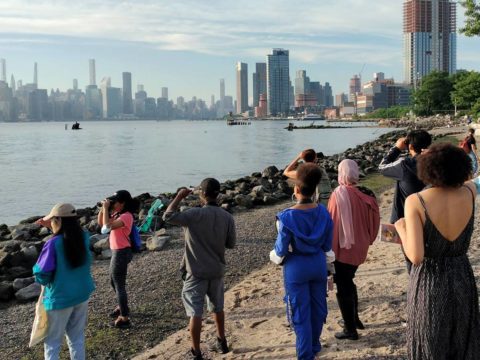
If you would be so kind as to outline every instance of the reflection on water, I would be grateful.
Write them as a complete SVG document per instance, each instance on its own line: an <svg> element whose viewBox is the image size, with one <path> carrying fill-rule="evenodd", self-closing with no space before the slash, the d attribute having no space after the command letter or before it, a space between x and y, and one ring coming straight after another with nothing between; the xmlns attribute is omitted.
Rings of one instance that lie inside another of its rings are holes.
<svg viewBox="0 0 480 360"><path fill-rule="evenodd" d="M23 123L12 124L0 123L0 186L2 205L0 209L0 223L13 224L26 217L47 212L55 202L69 201L79 207L89 206L119 189L127 189L135 195L145 192L156 193L173 191L182 185L197 185L204 177L213 176L222 181L247 175L273 164L279 167L285 167L297 153L306 148L312 148L330 155L375 138L390 130L374 128L357 128L285 131L288 121L254 121L251 126L227 126L221 121L137 121L133 122L83 122L81 131L64 130L64 123Z"/></svg>

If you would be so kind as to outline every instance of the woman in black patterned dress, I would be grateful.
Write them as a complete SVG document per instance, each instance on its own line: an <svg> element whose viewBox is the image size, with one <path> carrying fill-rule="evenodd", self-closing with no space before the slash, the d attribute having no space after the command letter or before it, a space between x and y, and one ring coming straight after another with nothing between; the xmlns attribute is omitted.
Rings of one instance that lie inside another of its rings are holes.
<svg viewBox="0 0 480 360"><path fill-rule="evenodd" d="M418 158L417 173L421 181L432 186L407 198L405 206L405 218L398 221L395 225L400 236L407 256L414 265L410 277L407 299L407 347L409 359L421 360L464 359L480 359L480 320L477 289L471 265L467 256L474 225L474 214L476 190L474 184L467 181L471 176L471 166L469 158L461 148L448 144L436 144Z"/></svg>

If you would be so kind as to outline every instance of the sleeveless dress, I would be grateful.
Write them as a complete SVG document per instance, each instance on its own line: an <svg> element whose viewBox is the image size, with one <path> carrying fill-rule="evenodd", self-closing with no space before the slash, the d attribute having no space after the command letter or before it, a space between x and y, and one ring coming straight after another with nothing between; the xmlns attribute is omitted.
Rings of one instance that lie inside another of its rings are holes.
<svg viewBox="0 0 480 360"><path fill-rule="evenodd" d="M424 237L424 259L422 263L413 267L410 277L407 299L407 344L408 358L417 360L422 359L434 360L451 359L480 359L480 319L477 289L472 268L467 256L474 225L474 199L471 218L465 228L455 241L450 241L443 237L431 220L426 209L424 199L417 193L425 212Z"/></svg>

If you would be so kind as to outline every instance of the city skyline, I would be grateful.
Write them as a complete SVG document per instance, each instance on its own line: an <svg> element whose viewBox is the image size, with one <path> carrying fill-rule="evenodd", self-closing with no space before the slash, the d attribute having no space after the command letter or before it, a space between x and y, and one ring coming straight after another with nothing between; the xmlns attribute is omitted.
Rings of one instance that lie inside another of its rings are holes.
<svg viewBox="0 0 480 360"><path fill-rule="evenodd" d="M162 87L168 87L172 100L179 96L209 99L213 93L218 99L218 79L225 79L227 94L235 94L235 63L239 61L246 63L250 69L255 69L255 63L265 61L265 55L273 48L281 47L290 50L290 77L294 79L296 70L305 69L310 77L324 82L328 80L336 93L347 92L349 79L366 63L365 76L380 70L391 75L398 81L403 81L402 1L376 3L361 0L353 1L324 1L320 4L308 1L297 4L268 1L258 4L248 0L242 5L229 1L212 4L185 1L167 6L149 0L140 4L130 2L97 1L94 8L91 1L74 4L65 1L33 3L21 0L13 0L0 4L0 58L7 59L7 80L13 74L25 83L31 83L32 62L37 62L39 67L39 88L70 89L73 78L78 79L79 88L83 89L89 84L88 59L97 59L97 80L110 75L113 87L122 87L122 72L132 72L132 88L142 83L154 97L160 96ZM459 35L457 68L480 69L475 57L480 49L479 42ZM458 26L463 25L463 8L458 6ZM278 23L278 19L284 19L289 14L291 22L284 25ZM253 96L249 85L249 104Z"/></svg>

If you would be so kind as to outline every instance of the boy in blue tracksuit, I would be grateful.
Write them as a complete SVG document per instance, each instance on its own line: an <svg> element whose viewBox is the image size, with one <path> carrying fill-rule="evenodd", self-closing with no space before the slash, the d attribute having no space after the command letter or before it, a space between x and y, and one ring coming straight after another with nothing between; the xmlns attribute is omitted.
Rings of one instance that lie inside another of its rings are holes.
<svg viewBox="0 0 480 360"><path fill-rule="evenodd" d="M327 304L326 300L327 282L326 252L330 251L332 247L332 239L333 223L329 214L324 206L315 204L311 199L320 180L321 174L316 166L311 164L302 164L297 171L297 179L294 191L297 201L296 205L277 214L278 224L278 234L274 249L277 256L284 257L284 270L285 300L287 307L287 315L296 335L296 342L297 358L303 360L312 360L321 349L320 336L327 314Z"/></svg>

